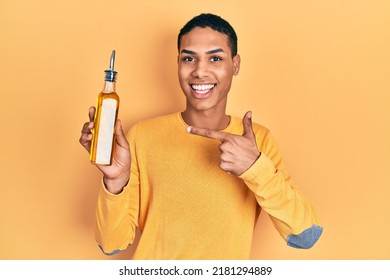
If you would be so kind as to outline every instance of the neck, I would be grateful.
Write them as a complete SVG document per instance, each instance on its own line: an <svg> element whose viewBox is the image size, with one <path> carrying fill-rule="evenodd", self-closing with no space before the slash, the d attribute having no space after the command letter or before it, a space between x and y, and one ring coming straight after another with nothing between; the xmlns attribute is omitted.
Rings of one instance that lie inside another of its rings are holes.
<svg viewBox="0 0 390 280"><path fill-rule="evenodd" d="M182 117L186 124L192 126L214 130L219 131L223 130L229 125L230 121L230 116L226 115L225 111L208 110L202 111L192 110L187 108L184 112L181 113Z"/></svg>

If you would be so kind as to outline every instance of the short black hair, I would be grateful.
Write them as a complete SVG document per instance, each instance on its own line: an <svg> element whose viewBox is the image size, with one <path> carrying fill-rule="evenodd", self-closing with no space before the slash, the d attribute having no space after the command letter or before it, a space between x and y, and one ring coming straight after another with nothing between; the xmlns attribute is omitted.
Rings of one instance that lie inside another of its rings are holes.
<svg viewBox="0 0 390 280"><path fill-rule="evenodd" d="M203 13L193 18L184 25L178 34L178 38L177 43L178 51L180 52L181 39L183 35L187 34L192 30L197 27L204 28L208 27L214 30L222 33L228 35L228 43L231 50L232 56L233 58L237 53L237 36L232 26L224 19L219 16L213 14L207 13Z"/></svg>

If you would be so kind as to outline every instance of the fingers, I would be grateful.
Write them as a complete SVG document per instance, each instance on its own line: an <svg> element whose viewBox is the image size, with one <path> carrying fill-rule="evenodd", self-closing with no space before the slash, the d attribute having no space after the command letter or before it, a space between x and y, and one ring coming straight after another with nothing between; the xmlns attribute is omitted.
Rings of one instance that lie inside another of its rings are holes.
<svg viewBox="0 0 390 280"><path fill-rule="evenodd" d="M94 108L93 106L89 108L89 119L90 121L85 123L83 126L81 131L81 135L79 141L82 146L83 146L89 153L92 139L92 134L91 130L92 130L94 126L94 122L95 106Z"/></svg>
<svg viewBox="0 0 390 280"><path fill-rule="evenodd" d="M209 138L216 139L222 142L226 139L227 133L223 132L216 131L205 128L201 128L190 126L188 127L187 128L187 132L192 134L201 136Z"/></svg>
<svg viewBox="0 0 390 280"><path fill-rule="evenodd" d="M243 134L242 136L246 137L246 138L254 140L255 139L255 135L253 131L252 122L252 113L253 112L249 111L244 115L243 122Z"/></svg>
<svg viewBox="0 0 390 280"><path fill-rule="evenodd" d="M219 166L221 169L229 174L231 174L232 171L234 174L234 164L230 162L220 161L220 165Z"/></svg>
<svg viewBox="0 0 390 280"><path fill-rule="evenodd" d="M92 134L91 130L93 127L94 123L92 122L88 122L84 124L82 129L81 134L79 141L82 146L89 152L92 139Z"/></svg>
<svg viewBox="0 0 390 280"><path fill-rule="evenodd" d="M220 151L220 168L230 174L233 174L239 176L249 168L259 157L261 153L258 150L256 142L256 137L253 129L252 118L252 112L248 111L242 119L243 131L242 135L238 135L225 132L215 131L210 129L195 127L191 126L187 127L187 132L193 134L209 138L216 139L222 142L219 147Z"/></svg>
<svg viewBox="0 0 390 280"><path fill-rule="evenodd" d="M219 141L223 142L227 139L229 134L224 132L215 131L210 129L204 128L200 128L192 126L188 126L190 127L187 127L187 132L196 135L219 140ZM255 140L255 136L252 125L252 113L253 112L249 111L244 115L243 121L242 119L243 127L243 132L242 136L252 140Z"/></svg>

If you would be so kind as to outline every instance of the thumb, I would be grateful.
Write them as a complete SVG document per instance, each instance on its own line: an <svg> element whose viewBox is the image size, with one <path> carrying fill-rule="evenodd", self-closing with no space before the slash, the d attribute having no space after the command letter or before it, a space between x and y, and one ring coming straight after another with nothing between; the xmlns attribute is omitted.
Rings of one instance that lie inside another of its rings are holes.
<svg viewBox="0 0 390 280"><path fill-rule="evenodd" d="M90 122L94 121L94 117L96 109L94 106L91 106L89 109L89 116Z"/></svg>
<svg viewBox="0 0 390 280"><path fill-rule="evenodd" d="M253 131L252 122L252 113L253 112L249 111L244 115L243 122L243 132L242 136L246 137L247 138L253 140L255 140L255 136Z"/></svg>

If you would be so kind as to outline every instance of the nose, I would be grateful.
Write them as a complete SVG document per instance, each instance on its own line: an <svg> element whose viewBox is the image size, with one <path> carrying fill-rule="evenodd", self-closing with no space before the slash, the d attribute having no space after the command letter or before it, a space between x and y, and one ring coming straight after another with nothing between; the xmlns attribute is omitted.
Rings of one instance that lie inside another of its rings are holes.
<svg viewBox="0 0 390 280"><path fill-rule="evenodd" d="M195 65L194 69L192 73L192 76L198 78L203 78L208 76L209 72L208 64L207 61L201 60L195 64Z"/></svg>

